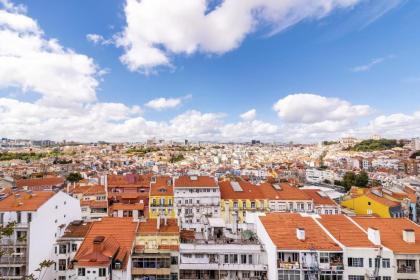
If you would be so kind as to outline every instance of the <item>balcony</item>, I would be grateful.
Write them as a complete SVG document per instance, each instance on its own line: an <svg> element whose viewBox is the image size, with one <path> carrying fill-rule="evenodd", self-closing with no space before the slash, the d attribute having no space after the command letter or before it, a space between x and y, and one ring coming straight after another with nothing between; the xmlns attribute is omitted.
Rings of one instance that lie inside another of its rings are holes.
<svg viewBox="0 0 420 280"><path fill-rule="evenodd" d="M27 240L23 238L15 239L16 238L2 237L0 240L0 246L23 246L27 245Z"/></svg>
<svg viewBox="0 0 420 280"><path fill-rule="evenodd" d="M278 263L277 267L280 269L284 269L291 270L300 269L300 265L299 262L286 262L278 261Z"/></svg>
<svg viewBox="0 0 420 280"><path fill-rule="evenodd" d="M397 260L397 273L416 273L416 260Z"/></svg>
<svg viewBox="0 0 420 280"><path fill-rule="evenodd" d="M2 256L0 259L0 267L17 266L22 266L26 264L26 257L22 256Z"/></svg>
<svg viewBox="0 0 420 280"><path fill-rule="evenodd" d="M169 268L139 268L133 267L132 270L132 275L170 275L171 271L171 269Z"/></svg>
<svg viewBox="0 0 420 280"><path fill-rule="evenodd" d="M150 207L159 207L172 208L173 206L173 204L159 203L154 203L150 204Z"/></svg>

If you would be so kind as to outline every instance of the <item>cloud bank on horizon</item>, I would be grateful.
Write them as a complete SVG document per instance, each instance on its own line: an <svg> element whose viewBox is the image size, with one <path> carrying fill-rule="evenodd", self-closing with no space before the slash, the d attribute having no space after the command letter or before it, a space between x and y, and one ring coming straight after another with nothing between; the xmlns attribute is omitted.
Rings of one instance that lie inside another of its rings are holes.
<svg viewBox="0 0 420 280"><path fill-rule="evenodd" d="M23 101L12 95L0 98L0 133L1 137L40 139L90 141L141 141L153 137L178 140L245 141L256 138L265 141L291 141L310 142L350 135L367 136L377 133L390 137L409 137L420 134L420 111L409 114L400 113L389 115L373 116L376 109L366 104L353 104L347 100L322 96L316 93L294 93L273 99L272 109L278 114L278 122L268 122L258 119L263 113L253 109L239 115L236 122L226 121L227 114L223 112L203 112L191 109L181 113L166 121L156 121L145 118L143 112L145 107L156 111L180 108L183 102L193 97L189 95L178 97L162 97L151 100L142 106L99 101L96 95L105 71L99 67L93 58L65 47L56 39L48 37L36 21L26 14L25 7L16 5L7 0L0 0L0 42L9 42L0 46L0 88L10 92L35 93L36 97L34 101ZM167 66L171 64L171 56L175 54L192 54L198 52L220 54L239 48L245 37L260 25L269 24L272 35L303 20L315 20L326 16L336 9L352 8L359 0L280 1L259 0L225 1L210 11L205 0L188 0L177 6L172 5L176 1L154 0L127 0L125 11L127 18L127 25L117 43L126 50L121 60L132 71L149 71L158 66ZM91 35L89 40L99 42L104 38ZM158 16L162 21L152 20ZM217 36L221 32L227 36Z"/></svg>

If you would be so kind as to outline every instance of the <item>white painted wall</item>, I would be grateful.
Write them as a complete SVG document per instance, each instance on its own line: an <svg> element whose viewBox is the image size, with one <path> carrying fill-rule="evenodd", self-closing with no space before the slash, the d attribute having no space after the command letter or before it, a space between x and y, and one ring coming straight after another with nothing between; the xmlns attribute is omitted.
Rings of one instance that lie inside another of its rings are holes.
<svg viewBox="0 0 420 280"><path fill-rule="evenodd" d="M32 221L30 225L28 242L29 254L28 270L29 274L33 273L37 275L35 271L39 265L39 263L46 259L50 260L54 259L54 246L58 231L58 227L63 224L67 226L72 220L81 220L81 211L79 201L63 192L58 192L39 208L37 212L33 216ZM44 279L51 279L51 275L53 272L53 268L48 269Z"/></svg>

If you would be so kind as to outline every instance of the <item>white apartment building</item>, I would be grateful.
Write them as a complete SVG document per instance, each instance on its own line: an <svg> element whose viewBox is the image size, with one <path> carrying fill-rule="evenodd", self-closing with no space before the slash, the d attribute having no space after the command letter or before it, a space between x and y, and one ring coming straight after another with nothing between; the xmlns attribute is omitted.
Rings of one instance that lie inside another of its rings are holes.
<svg viewBox="0 0 420 280"><path fill-rule="evenodd" d="M351 219L343 215L323 215L314 219L317 223L332 240L342 248L343 253L344 279L374 279L389 280L393 279L393 270L391 266L393 262L393 252L389 249L381 245L380 237L376 229L370 228L366 231Z"/></svg>
<svg viewBox="0 0 420 280"><path fill-rule="evenodd" d="M54 267L54 272L53 279L61 280L72 279L76 279L76 271L72 269L72 262L86 235L92 226L92 222L88 222L80 220L76 220L72 222L66 227L63 227L55 244L54 245L54 257L52 260L55 262Z"/></svg>
<svg viewBox="0 0 420 280"><path fill-rule="evenodd" d="M257 238L252 231L247 231L242 234L234 234L224 226L223 218L209 218L209 223L205 225L204 233L195 232L193 238L183 238L181 233L179 269L179 280L199 279L224 280L259 280L266 279L266 257L263 248Z"/></svg>
<svg viewBox="0 0 420 280"><path fill-rule="evenodd" d="M258 236L263 242L267 254L268 280L312 279L331 280L369 280L373 279L388 280L416 280L420 279L419 267L420 263L420 244L417 239L420 234L420 227L407 219L393 219L357 217L349 217L342 215L317 215L282 213L271 213L257 219L256 224Z"/></svg>
<svg viewBox="0 0 420 280"><path fill-rule="evenodd" d="M220 190L215 178L208 176L185 175L175 178L174 183L174 200L175 212L179 221L180 225L182 229L193 229L197 231L203 231L205 221L210 217L220 217Z"/></svg>
<svg viewBox="0 0 420 280"><path fill-rule="evenodd" d="M318 279L327 280L343 280L344 271L343 254L342 248L329 237L319 226L312 217L306 214L294 213L270 213L265 216L260 216L256 223L257 234L263 245L267 254L268 280L295 280L306 279L313 280Z"/></svg>
<svg viewBox="0 0 420 280"><path fill-rule="evenodd" d="M20 279L25 275L33 274L36 276L40 274L36 270L41 262L45 260L50 260L54 258L54 244L61 228L65 227L72 221L81 218L81 212L78 200L62 192L57 193L46 191L35 192L27 191L16 192L0 201L0 223L5 226L10 222L16 222L15 229L11 236L2 236L1 241L1 247L10 250L10 254L5 255L0 258L0 279ZM42 271L44 275L45 279L52 279L54 268L51 267Z"/></svg>
<svg viewBox="0 0 420 280"><path fill-rule="evenodd" d="M384 247L392 251L393 255L390 262L390 267L392 270L392 279L401 280L420 280L420 226L407 219L365 218L367 217L352 217L351 219L356 223L370 236L374 231L376 240Z"/></svg>
<svg viewBox="0 0 420 280"><path fill-rule="evenodd" d="M321 183L327 180L332 183L334 180L338 179L334 173L330 170L322 170L314 168L310 168L305 170L305 177L307 182L312 183Z"/></svg>

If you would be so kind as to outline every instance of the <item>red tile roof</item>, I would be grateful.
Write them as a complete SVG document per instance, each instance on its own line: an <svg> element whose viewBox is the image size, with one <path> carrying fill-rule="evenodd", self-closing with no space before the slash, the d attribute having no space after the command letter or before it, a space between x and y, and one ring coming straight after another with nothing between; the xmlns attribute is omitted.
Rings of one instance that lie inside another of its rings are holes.
<svg viewBox="0 0 420 280"><path fill-rule="evenodd" d="M261 190L265 197L270 200L305 200L309 201L312 200L310 196L306 194L303 190L299 189L300 188L289 186L291 185L287 183L283 183L279 184L279 185L281 189L279 190L275 189L272 184L266 183L264 183L260 185Z"/></svg>
<svg viewBox="0 0 420 280"><path fill-rule="evenodd" d="M135 203L131 204L125 203L115 203L110 206L111 212L115 210L144 210L144 204L142 203Z"/></svg>
<svg viewBox="0 0 420 280"><path fill-rule="evenodd" d="M218 186L216 181L213 177L207 176L192 176L184 175L174 179L176 180L175 181L174 186L175 188L184 187L192 187L190 188L202 187L206 188L207 187L216 187Z"/></svg>
<svg viewBox="0 0 420 280"><path fill-rule="evenodd" d="M331 251L341 251L341 249L324 231L311 217L306 217L296 213L270 213L265 216L261 216L259 217L268 234L278 250L308 250ZM305 240L299 240L296 235L297 228L301 228L305 230Z"/></svg>
<svg viewBox="0 0 420 280"><path fill-rule="evenodd" d="M315 205L326 205L337 206L337 205L332 199L327 196L324 197L319 194L320 190L318 189L302 189L302 191L306 193L314 202Z"/></svg>
<svg viewBox="0 0 420 280"><path fill-rule="evenodd" d="M361 247L368 248L377 247L372 243L370 242L365 232L363 231L348 218L343 215L321 215L319 219L317 219L334 237L338 241L347 247Z"/></svg>
<svg viewBox="0 0 420 280"><path fill-rule="evenodd" d="M42 178L24 179L22 179L16 180L16 187L19 188L28 187L29 189L38 188L49 188L54 186L63 185L64 183L64 178L60 177L46 177Z"/></svg>
<svg viewBox="0 0 420 280"><path fill-rule="evenodd" d="M173 187L172 183L171 178L170 176L156 176L156 181L151 183L150 188L150 196L173 196Z"/></svg>
<svg viewBox="0 0 420 280"><path fill-rule="evenodd" d="M52 197L55 195L55 192L48 191L44 191L34 192L31 194L22 190L11 195L0 201L0 211L35 211L39 208Z"/></svg>
<svg viewBox="0 0 420 280"><path fill-rule="evenodd" d="M378 229L379 231L382 245L390 249L396 253L405 254L420 254L420 226L411 221L407 219L397 218L382 218L356 217L352 217L353 220L366 230L370 227ZM415 243L408 243L403 240L403 229L410 229L414 230L415 234Z"/></svg>
<svg viewBox="0 0 420 280"><path fill-rule="evenodd" d="M123 263L123 269L127 268L127 262L132 249L137 227L137 223L132 220L132 218L119 218L107 217L99 221L93 223L90 229L75 256L76 266L94 266L105 267L110 265L113 257ZM94 245L94 240L98 240L98 238L104 240L97 246Z"/></svg>
<svg viewBox="0 0 420 280"><path fill-rule="evenodd" d="M149 187L150 182L152 175L150 174L143 175L135 174L129 174L125 175L108 175L107 182L108 182L108 186L112 187L116 186L121 187Z"/></svg>
<svg viewBox="0 0 420 280"><path fill-rule="evenodd" d="M179 228L176 219L167 219L167 223L166 227L164 224L164 220L162 219L161 218L161 223L159 229L157 229L157 219L149 219L145 222L141 222L139 225L138 230L138 234L140 235L155 234L179 234Z"/></svg>
<svg viewBox="0 0 420 280"><path fill-rule="evenodd" d="M244 199L255 200L260 199L264 199L266 198L262 192L260 187L244 180L238 180L237 182L240 186L243 191L236 191L232 188L231 181L227 180L218 182L221 194L221 199L227 200Z"/></svg>
<svg viewBox="0 0 420 280"><path fill-rule="evenodd" d="M62 238L84 238L89 231L92 225L92 223L91 222L77 221L72 221L66 228L63 235L62 234Z"/></svg>

